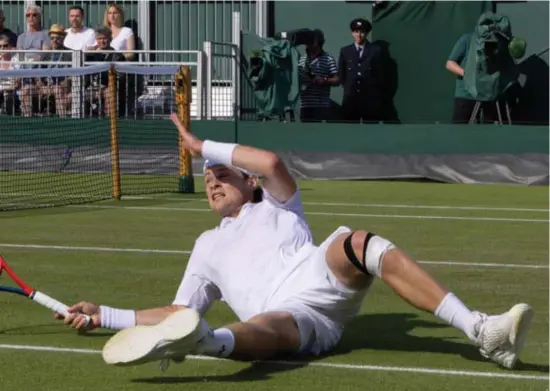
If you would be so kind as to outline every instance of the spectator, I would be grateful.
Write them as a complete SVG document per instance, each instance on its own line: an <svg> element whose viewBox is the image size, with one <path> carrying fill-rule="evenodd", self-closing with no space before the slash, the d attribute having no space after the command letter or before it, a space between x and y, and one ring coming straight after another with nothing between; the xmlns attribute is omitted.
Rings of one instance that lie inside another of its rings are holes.
<svg viewBox="0 0 550 391"><path fill-rule="evenodd" d="M18 68L17 64L18 64L17 56L13 56L13 54L11 51L13 48L9 37L5 35L0 34L0 69L5 70L16 69Z"/></svg>
<svg viewBox="0 0 550 391"><path fill-rule="evenodd" d="M4 78L0 80L0 114L6 113L11 114L15 113L16 103L14 92L17 86L17 80L14 78ZM17 56L13 56L11 51L13 47L10 42L10 38L5 35L0 35L0 70L10 70L19 68L18 63Z"/></svg>
<svg viewBox="0 0 550 391"><path fill-rule="evenodd" d="M63 43L65 47L74 50L84 50L90 48L95 48L97 44L94 30L83 25L84 15L84 9L79 6L71 6L69 9L68 15L71 26L72 27L66 30L67 34Z"/></svg>
<svg viewBox="0 0 550 391"><path fill-rule="evenodd" d="M300 58L298 65L302 81L302 89L300 97L301 110L300 115L302 122L313 122L328 121L332 119L331 110L332 102L330 96L331 85L339 85L338 71L335 59L329 54L322 49L325 41L323 32L319 30L314 30L315 36L313 40L306 48L306 54Z"/></svg>
<svg viewBox="0 0 550 391"><path fill-rule="evenodd" d="M101 26L96 29L95 34L97 45L97 53L92 52L88 52L86 58L86 62L118 62L126 60L125 56L119 52L115 51L111 44L112 40L112 36L111 29L105 26ZM89 89L91 93L89 98L91 102L101 101L105 110L105 114L109 115L109 105L105 104L108 100L111 92L109 88L108 77L109 79L108 72L103 72L95 76L94 76L90 84ZM125 84L119 72L118 89L119 98L125 96Z"/></svg>
<svg viewBox="0 0 550 391"><path fill-rule="evenodd" d="M354 43L341 48L338 67L340 80L344 88L344 93L342 105L342 116L345 121L358 122L362 120L366 122L377 122L383 120L385 69L385 64L380 46L374 45L367 40L367 36L372 27L370 22L364 19L354 19L350 24Z"/></svg>
<svg viewBox="0 0 550 391"><path fill-rule="evenodd" d="M60 117L64 117L68 116L71 99L70 91L71 87L71 81L70 77L47 77L37 81L38 92L41 101L49 102L52 98L55 103L55 110ZM51 52L46 54L45 61L49 62L46 68L60 68L70 66L61 62L71 62L71 53L66 52L67 49L63 44L66 37L66 33L64 27L60 25L55 24L50 27L49 34L52 44L52 50L58 50L61 52Z"/></svg>
<svg viewBox="0 0 550 391"><path fill-rule="evenodd" d="M20 34L17 40L17 50L30 50L34 49L39 50L47 50L50 46L50 42L47 30L42 28L42 13L41 8L35 5L30 5L27 9L25 14L28 25L28 31ZM40 61L41 57L39 51L34 53L25 53L25 61Z"/></svg>
<svg viewBox="0 0 550 391"><path fill-rule="evenodd" d="M64 117L68 115L70 103L70 78L66 77L38 77L34 79L25 79L26 82L22 89L20 94L21 100L21 110L24 116L31 116L36 110L41 115L48 115L52 113L55 103L55 110L59 116ZM43 62L48 62L45 68L57 68L70 66L67 64L61 64L61 62L71 62L71 54L66 52L61 52L68 50L63 44L66 34L65 29L62 25L53 24L48 32L51 43L51 50L59 50L60 52L48 52L44 54Z"/></svg>
<svg viewBox="0 0 550 391"><path fill-rule="evenodd" d="M16 46L17 44L17 36L14 32L9 29L5 27L5 19L4 12L1 8L0 11L0 36L5 36L8 38L10 47L12 48Z"/></svg>
<svg viewBox="0 0 550 391"><path fill-rule="evenodd" d="M112 36L111 46L117 51L124 52L126 59L131 61L136 57L134 53L126 52L128 50L135 50L136 45L135 38L132 29L124 26L124 12L122 8L112 2L106 9L104 17L104 25L111 30Z"/></svg>

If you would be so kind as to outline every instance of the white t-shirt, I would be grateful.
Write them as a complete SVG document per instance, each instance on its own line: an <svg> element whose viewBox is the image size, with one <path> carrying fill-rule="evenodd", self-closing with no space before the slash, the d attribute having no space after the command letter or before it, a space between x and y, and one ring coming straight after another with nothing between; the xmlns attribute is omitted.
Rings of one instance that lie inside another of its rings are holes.
<svg viewBox="0 0 550 391"><path fill-rule="evenodd" d="M117 51L123 51L127 49L128 47L128 39L134 35L132 29L131 29L127 27L123 27L120 31L118 35L112 39L110 46L114 48Z"/></svg>
<svg viewBox="0 0 550 391"><path fill-rule="evenodd" d="M70 49L75 50L86 50L88 46L92 46L97 44L95 37L95 33L93 29L83 26L80 32L73 32L71 28L65 30L67 34L64 40L64 46Z"/></svg>
<svg viewBox="0 0 550 391"><path fill-rule="evenodd" d="M280 204L268 193L264 190L264 200L256 204L249 203L244 205L238 217L234 218L224 218L218 227L203 233L196 241L190 259L173 304L193 308L202 313L206 312L212 303L223 298L241 320L245 321L262 312L277 289L299 264L318 248L314 246L312 235L304 217L300 192L298 191L284 204Z"/></svg>

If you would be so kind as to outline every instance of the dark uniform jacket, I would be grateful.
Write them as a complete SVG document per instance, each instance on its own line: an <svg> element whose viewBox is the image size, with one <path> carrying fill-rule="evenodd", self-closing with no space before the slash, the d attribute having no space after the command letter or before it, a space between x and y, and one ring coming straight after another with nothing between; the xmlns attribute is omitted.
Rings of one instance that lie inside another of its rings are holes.
<svg viewBox="0 0 550 391"><path fill-rule="evenodd" d="M339 75L344 91L344 95L342 105L342 115L344 120L360 120L358 119L377 121L382 119L382 114L384 95L384 82L385 80L383 55L380 47L369 42L366 42L360 58L357 47L355 43L341 48L339 58Z"/></svg>

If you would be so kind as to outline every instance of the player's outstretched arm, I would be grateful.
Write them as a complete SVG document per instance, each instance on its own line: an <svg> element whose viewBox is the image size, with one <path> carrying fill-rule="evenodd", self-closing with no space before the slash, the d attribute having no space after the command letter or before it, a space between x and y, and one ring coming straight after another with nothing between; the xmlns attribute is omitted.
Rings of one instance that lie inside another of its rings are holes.
<svg viewBox="0 0 550 391"><path fill-rule="evenodd" d="M290 199L296 191L297 186L281 159L273 152L252 147L235 144L214 142L209 140L201 141L186 129L175 114L171 114L171 120L176 126L183 140L185 147L190 151L193 156L201 156L206 159L213 160L223 164L236 166L250 172L257 174L263 178L263 187L278 201L283 203Z"/></svg>
<svg viewBox="0 0 550 391"><path fill-rule="evenodd" d="M90 315L94 328L104 328L108 329L119 330L137 325L154 325L159 323L172 313L186 307L179 305L171 305L162 307L140 310L125 310L113 308L105 306L101 306L88 302L80 302L68 308L69 315L64 319L64 323L73 328L80 329L85 326L85 321L84 317L78 314ZM56 319L62 319L63 317L56 313Z"/></svg>

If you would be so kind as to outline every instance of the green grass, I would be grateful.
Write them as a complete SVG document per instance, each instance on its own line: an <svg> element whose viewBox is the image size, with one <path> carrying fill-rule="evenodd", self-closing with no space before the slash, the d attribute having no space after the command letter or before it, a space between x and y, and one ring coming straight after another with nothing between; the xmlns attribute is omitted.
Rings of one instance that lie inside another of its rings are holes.
<svg viewBox="0 0 550 391"><path fill-rule="evenodd" d="M79 335L56 321L45 309L18 296L0 295L0 356L3 389L78 390L146 390L166 388L204 390L225 388L239 390L353 390L360 389L383 390L540 390L547 389L547 380L496 378L494 374L548 376L548 222L548 189L540 187L458 185L403 183L301 181L307 217L318 243L340 225L371 230L391 239L418 260L464 262L472 265L428 264L424 265L472 308L491 313L505 312L513 303L526 301L534 306L536 314L519 369L505 372L483 358L459 331L444 325L434 317L411 308L380 282L376 283L364 303L360 316L350 324L334 354L314 360L312 364L331 363L338 367L300 367L268 363L253 364L193 359L171 367L163 375L156 364L124 369L108 367L97 354L7 349L5 345L38 346L99 350L113 332L97 330L86 335ZM134 249L190 250L197 235L216 224L219 219L206 211L201 179L197 178L197 195L171 194L58 208L0 212L0 252L21 276L45 292L68 303L87 300L125 308L141 308L170 304L186 266L188 255L145 252L115 252L113 248ZM234 321L235 317L225 304L216 304L206 317L214 327ZM418 369L406 372L396 370L404 367L486 373L493 376L453 375L447 372L423 373ZM30 245L77 247L70 249L36 248L23 247ZM340 364L364 366L344 369ZM475 263L491 263L493 267L483 267ZM520 267L541 264L543 268ZM506 269L501 264L517 265ZM92 247L108 248L100 252Z"/></svg>

